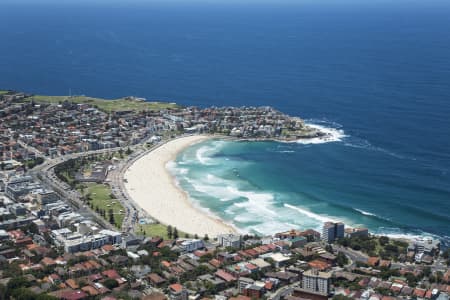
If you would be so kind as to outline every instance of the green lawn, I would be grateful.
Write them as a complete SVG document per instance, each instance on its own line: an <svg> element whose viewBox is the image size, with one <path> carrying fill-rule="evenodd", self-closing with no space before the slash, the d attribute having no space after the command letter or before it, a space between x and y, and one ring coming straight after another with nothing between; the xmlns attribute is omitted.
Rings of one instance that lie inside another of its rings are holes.
<svg viewBox="0 0 450 300"><path fill-rule="evenodd" d="M89 205L91 205L95 211L99 211L104 210L106 214L105 213L105 218L109 223L109 210L112 209L114 217L115 225L117 228L121 228L123 219L125 214L125 209L118 200L111 197L111 191L109 186L102 184L92 183L83 184L87 187L84 190L84 195L89 195L91 200L89 200ZM81 191L80 187L77 189Z"/></svg>
<svg viewBox="0 0 450 300"><path fill-rule="evenodd" d="M10 91L1 90L0 91L0 95L6 94Z"/></svg>
<svg viewBox="0 0 450 300"><path fill-rule="evenodd" d="M50 96L36 95L26 99L31 100L32 98L35 102L42 103L59 103L65 100L68 100L75 103L87 103L93 105L106 112L119 111L131 110L135 111L148 110L158 110L172 108L172 109L181 107L174 103L160 102L150 102L130 100L124 99L124 98L107 100L109 99L94 98L83 96L74 96L70 97L66 96Z"/></svg>
<svg viewBox="0 0 450 300"><path fill-rule="evenodd" d="M143 225L137 225L135 231L135 233L143 235L145 232L145 236L151 237L158 236L163 238L164 239L169 239L167 232L167 226L162 224L145 224ZM179 230L178 229L178 233L179 237L183 238L185 237L185 233Z"/></svg>

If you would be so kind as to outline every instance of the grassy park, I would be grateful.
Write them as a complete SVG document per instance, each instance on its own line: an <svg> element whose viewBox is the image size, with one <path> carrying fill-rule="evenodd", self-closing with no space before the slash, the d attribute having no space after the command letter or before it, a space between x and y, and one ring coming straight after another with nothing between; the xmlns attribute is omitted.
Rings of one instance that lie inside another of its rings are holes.
<svg viewBox="0 0 450 300"><path fill-rule="evenodd" d="M76 103L80 104L84 103L92 105L97 107L97 108L106 112L123 111L134 110L132 111L152 110L156 110L177 108L179 107L176 103L160 102L155 102L141 101L122 98L118 99L107 99L95 98L83 96L53 96L35 95L25 100L29 101L33 100L38 103L51 103L55 104L60 103L66 100Z"/></svg>
<svg viewBox="0 0 450 300"><path fill-rule="evenodd" d="M153 224L149 224L137 225L135 229L135 233L137 234L144 235L149 237L153 237L158 236L163 238L164 239L168 239L173 238L173 235L169 237L168 230L168 226L159 223L155 223ZM177 229L178 233L178 237L186 237L186 233L183 232ZM172 231L173 233L173 228ZM194 236L189 236L192 237Z"/></svg>
<svg viewBox="0 0 450 300"><path fill-rule="evenodd" d="M108 185L103 184L92 183L80 184L77 189L83 194L89 206L95 211L104 217L105 220L109 221L113 220L114 225L118 228L121 228L123 219L125 214L125 209L118 200L114 198ZM111 219L110 213L111 209L113 217Z"/></svg>

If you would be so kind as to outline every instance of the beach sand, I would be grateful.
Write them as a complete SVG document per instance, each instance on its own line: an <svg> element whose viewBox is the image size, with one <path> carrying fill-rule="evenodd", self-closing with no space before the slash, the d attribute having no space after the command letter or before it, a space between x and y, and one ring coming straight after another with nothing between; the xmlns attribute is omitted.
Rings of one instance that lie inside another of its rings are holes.
<svg viewBox="0 0 450 300"><path fill-rule="evenodd" d="M210 237L215 237L219 234L233 232L235 232L234 228L192 206L187 193L182 190L175 184L175 180L166 168L166 164L170 161L175 160L177 154L187 147L210 138L209 136L197 136L192 136L182 137L168 142L155 149L136 161L124 174L125 181L125 187L129 196L142 208L151 216L163 224L170 225L184 232L191 234L197 234L201 237L206 234Z"/></svg>

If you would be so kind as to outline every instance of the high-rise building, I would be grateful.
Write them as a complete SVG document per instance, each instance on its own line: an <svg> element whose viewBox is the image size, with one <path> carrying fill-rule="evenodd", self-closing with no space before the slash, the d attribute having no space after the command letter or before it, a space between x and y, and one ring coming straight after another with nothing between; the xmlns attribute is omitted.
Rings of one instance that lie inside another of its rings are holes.
<svg viewBox="0 0 450 300"><path fill-rule="evenodd" d="M315 269L311 269L303 272L302 282L302 286L303 290L315 293L328 294L330 293L330 289L331 273L329 272L320 272Z"/></svg>
<svg viewBox="0 0 450 300"><path fill-rule="evenodd" d="M330 243L337 239L342 238L344 237L345 229L345 225L341 222L336 223L332 222L325 222L323 226L322 236L322 240L328 243Z"/></svg>
<svg viewBox="0 0 450 300"><path fill-rule="evenodd" d="M242 236L233 234L224 234L222 235L218 235L218 240L221 246L224 247L229 247L237 249L240 249L242 244Z"/></svg>

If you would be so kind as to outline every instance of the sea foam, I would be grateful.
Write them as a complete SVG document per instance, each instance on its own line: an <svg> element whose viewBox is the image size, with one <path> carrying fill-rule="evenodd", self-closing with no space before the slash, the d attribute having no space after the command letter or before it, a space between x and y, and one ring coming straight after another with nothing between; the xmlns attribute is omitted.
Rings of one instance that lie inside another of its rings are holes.
<svg viewBox="0 0 450 300"><path fill-rule="evenodd" d="M297 140L296 142L300 144L320 144L332 142L339 142L343 140L346 136L344 130L338 128L323 126L325 125L320 125L312 123L306 123L307 126L318 130L325 134L324 136L312 138L302 139Z"/></svg>
<svg viewBox="0 0 450 300"><path fill-rule="evenodd" d="M377 217L377 215L363 210L355 208L354 210L362 214L363 215L368 216L372 216Z"/></svg>
<svg viewBox="0 0 450 300"><path fill-rule="evenodd" d="M337 221L327 216L320 215L307 210L302 208L285 203L284 202L284 207L286 207L295 210L304 215L308 217L319 221L323 223L326 222L332 221L333 222L337 222Z"/></svg>

